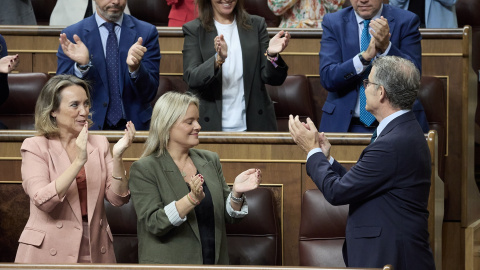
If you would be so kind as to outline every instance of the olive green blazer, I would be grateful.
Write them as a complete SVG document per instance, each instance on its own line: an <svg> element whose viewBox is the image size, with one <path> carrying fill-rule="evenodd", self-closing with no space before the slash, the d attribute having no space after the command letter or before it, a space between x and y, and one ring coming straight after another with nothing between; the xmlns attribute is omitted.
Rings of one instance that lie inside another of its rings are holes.
<svg viewBox="0 0 480 270"><path fill-rule="evenodd" d="M178 227L171 225L165 212L164 207L173 201L181 200L189 191L178 168L168 153L156 158L157 153L140 159L132 164L130 171L130 179L129 186L134 206L137 216L137 231L139 243L139 262L149 264L153 263L170 264L203 264L200 236L195 211L191 211L187 216L187 220ZM229 264L226 233L225 221L232 223L236 220L228 215L225 204L231 190L225 181L218 155L216 153L204 150L190 149L190 156L198 171L203 177L211 193L214 207L215 233L215 264Z"/></svg>

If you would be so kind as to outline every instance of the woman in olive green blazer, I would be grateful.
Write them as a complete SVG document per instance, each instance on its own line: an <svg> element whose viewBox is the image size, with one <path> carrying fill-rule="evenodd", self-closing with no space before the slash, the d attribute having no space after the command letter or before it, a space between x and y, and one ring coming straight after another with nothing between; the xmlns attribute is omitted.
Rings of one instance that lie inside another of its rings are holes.
<svg viewBox="0 0 480 270"><path fill-rule="evenodd" d="M154 108L149 134L144 152L141 159L133 163L130 172L130 190L137 216L137 231L139 242L139 263L186 264L229 264L225 226L225 222L236 222L248 213L244 192L255 189L261 181L261 172L257 169L250 169L238 175L231 190L225 181L218 155L209 151L191 148L199 144L198 135L201 128L198 122L199 113L198 106L198 99L192 95L168 92L159 99Z"/></svg>

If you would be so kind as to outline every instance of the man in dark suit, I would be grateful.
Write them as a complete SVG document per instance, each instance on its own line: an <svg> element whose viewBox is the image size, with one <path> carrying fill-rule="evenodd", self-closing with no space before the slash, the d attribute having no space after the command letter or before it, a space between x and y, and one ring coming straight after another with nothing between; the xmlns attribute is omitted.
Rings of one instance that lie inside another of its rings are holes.
<svg viewBox="0 0 480 270"><path fill-rule="evenodd" d="M301 123L297 117L290 116L289 127L294 141L308 154L306 168L308 174L332 205L342 205L349 204L349 212L346 231L346 240L343 247L343 255L347 267L380 268L389 263L397 270L420 269L424 270L435 269L433 257L429 244L428 221L429 214L427 209L431 176L430 155L424 134L411 109L420 85L420 74L412 62L396 56L384 56L373 61L373 67L368 78L364 81L367 100L366 109L373 114L379 124L372 137L372 143L365 148L356 164L348 171L330 156L331 146L323 132L319 134L309 118L306 123Z"/></svg>
<svg viewBox="0 0 480 270"><path fill-rule="evenodd" d="M322 23L323 32L320 53L320 77L322 86L329 92L325 103L322 109L323 112L319 130L327 132L362 132L371 133L378 124L371 115L363 110L365 99L360 98L364 90L361 86L361 81L367 77L370 70L370 63L376 56L393 55L408 59L421 71L421 36L418 28L420 23L419 17L410 12L384 4L382 0L351 0L352 6L334 13L326 14ZM428 132L428 123L421 103L417 100L414 105L413 110L424 132ZM374 122L362 120L362 114L367 118ZM365 40L361 37L365 34Z"/></svg>
<svg viewBox="0 0 480 270"><path fill-rule="evenodd" d="M74 25L65 28L60 37L60 44L57 55L58 59L57 74L73 74L88 81L91 85L93 129L101 129L124 130L126 121L131 120L139 130L148 130L152 111L150 103L156 95L159 84L159 78L160 52L158 40L158 32L154 26L123 13L128 0L96 0L96 13Z"/></svg>

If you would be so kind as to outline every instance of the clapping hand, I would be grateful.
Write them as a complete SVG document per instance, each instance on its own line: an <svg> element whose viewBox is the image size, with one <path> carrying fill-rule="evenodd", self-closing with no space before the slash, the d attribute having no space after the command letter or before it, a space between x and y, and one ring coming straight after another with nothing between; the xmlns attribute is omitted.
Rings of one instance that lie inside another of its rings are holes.
<svg viewBox="0 0 480 270"><path fill-rule="evenodd" d="M62 49L66 56L67 56L78 64L81 65L87 65L89 62L89 51L85 44L84 44L78 36L78 35L74 34L73 38L75 42L75 43L71 42L67 37L65 33L61 33L59 39L60 45Z"/></svg>
<svg viewBox="0 0 480 270"><path fill-rule="evenodd" d="M128 122L127 122L124 136L114 145L113 150L113 157L116 158L121 158L124 152L131 144L135 136L136 130L134 124L130 121Z"/></svg>
<svg viewBox="0 0 480 270"><path fill-rule="evenodd" d="M269 54L270 55L274 55L283 52L283 51L288 45L290 37L290 34L286 31L282 30L278 33L270 40L268 49L267 50Z"/></svg>
<svg viewBox="0 0 480 270"><path fill-rule="evenodd" d="M126 62L129 68L129 71L132 72L136 71L139 67L144 55L147 50L147 48L143 46L142 45L143 41L142 37L139 37L136 43L131 46L128 52Z"/></svg>
<svg viewBox="0 0 480 270"><path fill-rule="evenodd" d="M390 43L390 39L391 35L388 23L388 20L382 16L380 18L373 20L369 23L371 28L370 33L375 41L375 47L378 53L383 54L388 47Z"/></svg>
<svg viewBox="0 0 480 270"><path fill-rule="evenodd" d="M262 174L260 169L256 169L252 168L245 171L239 174L235 179L232 190L233 194L235 197L239 197L245 192L256 189L258 187L262 180Z"/></svg>
<svg viewBox="0 0 480 270"><path fill-rule="evenodd" d="M87 149L88 133L88 122L86 122L81 131L76 139L77 153L77 158L79 162L81 162L82 165L86 163L88 159Z"/></svg>
<svg viewBox="0 0 480 270"><path fill-rule="evenodd" d="M312 149L320 147L319 142L319 137L317 129L309 117L306 123L300 122L298 115L294 118L291 114L289 117L289 130L292 137L295 143L307 153Z"/></svg>
<svg viewBox="0 0 480 270"><path fill-rule="evenodd" d="M214 40L214 44L215 50L220 58L222 59L220 60L224 60L226 59L228 55L227 50L228 52L228 47L223 35L218 35L220 36L216 36Z"/></svg>
<svg viewBox="0 0 480 270"><path fill-rule="evenodd" d="M204 180L202 175L201 174L197 174L197 175L192 176L189 184L193 198L192 199L197 201L193 201L197 204L202 201L205 197L205 194L203 188L203 184Z"/></svg>
<svg viewBox="0 0 480 270"><path fill-rule="evenodd" d="M20 61L17 53L16 55L12 55L6 56L0 59L0 73L9 73L13 70L15 70Z"/></svg>

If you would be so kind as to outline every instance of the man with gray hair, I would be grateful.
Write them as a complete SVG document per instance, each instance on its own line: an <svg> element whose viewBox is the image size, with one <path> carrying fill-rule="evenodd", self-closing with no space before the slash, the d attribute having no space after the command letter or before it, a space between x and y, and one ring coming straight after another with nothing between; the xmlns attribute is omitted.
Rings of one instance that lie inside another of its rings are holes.
<svg viewBox="0 0 480 270"><path fill-rule="evenodd" d="M420 73L413 63L408 60L395 56L386 56L374 60L371 72L364 82L366 97L366 110L373 114L379 124L372 137L370 145L365 148L356 164L348 171L330 156L331 145L323 133L318 133L314 124L309 118L306 123L301 123L298 117L290 116L289 125L290 132L295 142L307 153L307 173L332 205L342 205L349 204L349 212L346 231L346 238L343 248L343 257L347 267L380 268L389 263L397 270L418 269L428 270L435 269L433 256L429 244L428 221L429 213L427 209L431 176L430 155L424 134L411 109L415 100L420 83Z"/></svg>

